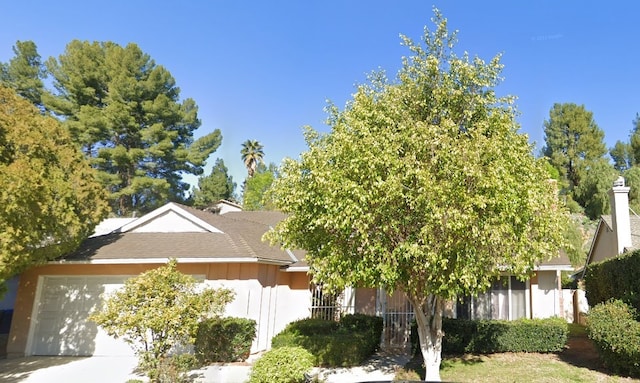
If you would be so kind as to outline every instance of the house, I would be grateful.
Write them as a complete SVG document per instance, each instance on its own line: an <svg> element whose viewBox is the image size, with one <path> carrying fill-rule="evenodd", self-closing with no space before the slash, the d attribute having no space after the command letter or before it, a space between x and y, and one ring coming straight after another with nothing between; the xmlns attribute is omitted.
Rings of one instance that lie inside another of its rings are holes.
<svg viewBox="0 0 640 383"><path fill-rule="evenodd" d="M348 288L338 294L329 294L310 282L303 252L286 250L261 241L262 235L285 216L277 212L247 212L233 208L223 214L200 210L174 203L170 203L141 217L107 219L98 226L94 235L83 242L77 250L61 259L31 269L20 275L7 347L8 357L31 355L127 355L133 352L122 340L112 338L88 319L89 314L99 306L103 296L121 287L126 279L163 264L172 258L177 259L179 271L193 276L207 286L230 288L236 292L235 300L227 306L226 315L254 319L257 323L257 335L250 351L257 352L270 348L271 338L292 321L310 316L332 318L347 313L361 313L382 316L385 324L383 346L404 346L408 343L410 323L413 316L411 307L401 294L389 295L382 289ZM564 298L560 284L560 272L571 268L567 258L561 257L538 265L532 278L523 283L508 275L488 293L457 307L451 305L447 310L451 317L466 311L470 316L508 319L531 317L567 316L570 310L570 299Z"/></svg>
<svg viewBox="0 0 640 383"><path fill-rule="evenodd" d="M524 318L537 318L560 317L572 322L574 318L573 302L571 292L562 289L562 272L573 272L574 268L565 253L561 251L558 257L542 262L535 266L534 271L531 277L523 281L511 275L504 275L499 280L494 282L490 290L475 297L468 297L457 303L456 312L457 317L473 319L491 319L512 320Z"/></svg>
<svg viewBox="0 0 640 383"><path fill-rule="evenodd" d="M257 321L257 336L252 347L253 352L269 348L271 338L285 327L288 322L308 316L311 299L308 276L304 267L287 267L302 264L298 258L304 256L299 252L285 251L262 242L261 235L284 216L275 212L228 212L222 215L202 211L178 204L170 203L136 219L108 220L98 227L97 233L83 242L77 251L59 260L33 268L20 275L7 348L7 356L38 355L120 355L131 354L131 349L123 341L109 336L88 319L89 314L99 306L102 296L122 286L124 280L165 263L172 258L177 258L179 270L194 276L208 286L230 288L236 292L235 300L226 308L226 315L247 317Z"/></svg>
<svg viewBox="0 0 640 383"><path fill-rule="evenodd" d="M625 185L625 181L623 177L619 177L614 183L609 193L611 208L611 215L603 215L599 220L587 257L582 276L584 276L584 271L589 264L606 260L617 256L625 252L631 251L640 248L640 217L634 213L630 214L628 195L631 188Z"/></svg>

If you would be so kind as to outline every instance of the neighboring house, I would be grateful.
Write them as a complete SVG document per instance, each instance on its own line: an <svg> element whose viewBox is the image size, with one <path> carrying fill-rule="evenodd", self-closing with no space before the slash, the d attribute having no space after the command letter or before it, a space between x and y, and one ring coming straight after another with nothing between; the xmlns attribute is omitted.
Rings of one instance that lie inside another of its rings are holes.
<svg viewBox="0 0 640 383"><path fill-rule="evenodd" d="M631 251L640 248L640 218L635 213L630 214L628 195L630 190L629 186L625 186L625 181L623 177L619 177L614 183L612 188L609 192L611 208L611 215L603 215L600 219L594 235L586 261L585 267L592 263L606 260L617 256L625 252Z"/></svg>
<svg viewBox="0 0 640 383"><path fill-rule="evenodd" d="M236 294L235 300L227 306L226 315L251 318L257 321L257 336L252 347L253 352L269 348L271 338L280 331L291 321L309 316L311 297L308 277L304 267L287 270L289 265L300 265L298 252L284 251L261 241L262 234L284 217L277 212L230 212L220 215L170 203L139 218L118 221L108 220L98 227L98 234L84 241L77 251L57 261L33 268L21 274L14 309L7 350L8 356L35 355L120 355L131 354L130 348L121 340L110 337L87 318L100 304L102 295L121 287L124 280L165 263L172 258L177 258L179 270L194 276L208 286L232 288Z"/></svg>

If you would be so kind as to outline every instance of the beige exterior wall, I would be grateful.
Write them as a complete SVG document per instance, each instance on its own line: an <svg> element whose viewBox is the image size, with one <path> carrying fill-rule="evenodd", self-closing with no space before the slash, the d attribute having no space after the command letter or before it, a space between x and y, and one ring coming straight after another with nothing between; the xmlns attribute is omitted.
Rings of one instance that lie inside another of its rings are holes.
<svg viewBox="0 0 640 383"><path fill-rule="evenodd" d="M229 316L246 317L257 321L257 335L252 348L252 353L270 348L270 339L290 322L309 315L310 305L309 279L305 272L283 272L277 265L257 264L227 263L221 264L209 263L207 264L178 264L178 268L181 272L204 278L206 284L215 287L228 287L236 292L235 300L228 306L225 314ZM25 356L39 278L46 275L82 276L102 275L107 276L134 276L160 265L154 264L115 265L64 264L52 264L33 268L21 275L15 303L12 323L7 348L8 356Z"/></svg>
<svg viewBox="0 0 640 383"><path fill-rule="evenodd" d="M608 229L607 225L602 221L599 226L599 230L596 232L592 249L590 262L593 263L603 261L607 259L612 258L618 255L616 252L617 246L615 233L611 230Z"/></svg>
<svg viewBox="0 0 640 383"><path fill-rule="evenodd" d="M563 314L560 308L560 291L558 289L558 272L555 270L543 270L536 272L536 276L531 279L530 284L531 314L533 318L546 318L556 316L561 317Z"/></svg>
<svg viewBox="0 0 640 383"><path fill-rule="evenodd" d="M369 315L376 315L376 308L377 290L373 288L356 288L355 291L355 312L357 313Z"/></svg>

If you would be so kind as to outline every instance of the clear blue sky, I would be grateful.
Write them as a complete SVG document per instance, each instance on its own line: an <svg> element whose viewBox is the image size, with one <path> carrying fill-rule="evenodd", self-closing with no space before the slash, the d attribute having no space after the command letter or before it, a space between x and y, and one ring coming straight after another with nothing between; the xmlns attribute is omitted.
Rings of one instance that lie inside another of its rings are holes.
<svg viewBox="0 0 640 383"><path fill-rule="evenodd" d="M241 143L250 138L264 144L265 161L279 164L283 157L296 157L307 148L301 135L304 124L326 132L324 108L328 99L342 107L370 71L383 67L390 76L396 74L402 56L409 53L400 44L400 33L419 41L425 24L431 28L432 6L439 8L448 19L450 28L459 30L458 49L488 60L498 53L503 53L504 80L497 93L517 96L521 128L540 149L544 141L543 123L555 101L581 104L594 113L595 122L605 131L606 145L610 147L618 140L627 141L636 113L640 112L640 52L637 47L640 36L640 3L629 1L600 2L564 1L384 1L378 0L272 1L133 1L129 0L91 1L23 1L3 1L0 28L0 62L6 62L13 56L12 47L17 40L34 40L43 58L60 55L70 40L113 41L122 45L133 41L175 77L183 98L192 97L198 105L202 124L195 137L220 129L223 135L223 145L210 157L209 166L219 157L223 158L238 186L244 180L246 173L240 158Z"/></svg>

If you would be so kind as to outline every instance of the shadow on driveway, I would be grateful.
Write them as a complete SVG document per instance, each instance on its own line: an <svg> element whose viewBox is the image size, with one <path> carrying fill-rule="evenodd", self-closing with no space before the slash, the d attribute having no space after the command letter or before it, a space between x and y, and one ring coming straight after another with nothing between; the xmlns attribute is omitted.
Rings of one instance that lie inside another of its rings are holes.
<svg viewBox="0 0 640 383"><path fill-rule="evenodd" d="M0 382L7 383L50 383L54 382L77 383L123 383L130 379L141 378L133 372L137 364L137 359L133 357L71 357L44 356L40 357L29 357L0 360Z"/></svg>
<svg viewBox="0 0 640 383"><path fill-rule="evenodd" d="M17 358L0 360L0 381L7 383L19 383L26 379L35 371L46 368L63 365L78 360L78 358L70 357L24 357L22 358Z"/></svg>

